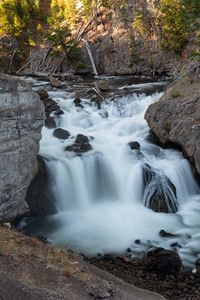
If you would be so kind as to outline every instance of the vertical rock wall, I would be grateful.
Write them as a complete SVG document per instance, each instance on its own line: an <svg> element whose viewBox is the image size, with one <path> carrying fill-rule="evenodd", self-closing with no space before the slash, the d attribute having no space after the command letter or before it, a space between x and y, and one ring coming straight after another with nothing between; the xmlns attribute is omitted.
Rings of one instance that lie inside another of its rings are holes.
<svg viewBox="0 0 200 300"><path fill-rule="evenodd" d="M43 124L44 114L44 107L37 94L31 89L29 85L18 78L5 75L0 75L0 160L0 219L9 219L14 217L27 211L28 207L25 198L28 187L30 183L37 171L37 159L36 159L39 149L39 141L41 138L41 129Z"/></svg>

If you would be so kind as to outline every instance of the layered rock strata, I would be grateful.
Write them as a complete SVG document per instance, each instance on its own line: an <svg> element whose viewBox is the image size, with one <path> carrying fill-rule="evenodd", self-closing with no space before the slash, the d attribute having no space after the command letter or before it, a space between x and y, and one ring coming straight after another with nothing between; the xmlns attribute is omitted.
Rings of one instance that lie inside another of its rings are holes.
<svg viewBox="0 0 200 300"><path fill-rule="evenodd" d="M37 171L37 156L39 149L39 141L41 138L41 129L43 125L44 115L44 107L39 98L38 94L34 92L28 84L16 77L12 77L0 74L0 99L1 103L0 110L0 154L1 158L0 169L0 219L10 219L27 211L28 207L25 198L28 187L30 183Z"/></svg>

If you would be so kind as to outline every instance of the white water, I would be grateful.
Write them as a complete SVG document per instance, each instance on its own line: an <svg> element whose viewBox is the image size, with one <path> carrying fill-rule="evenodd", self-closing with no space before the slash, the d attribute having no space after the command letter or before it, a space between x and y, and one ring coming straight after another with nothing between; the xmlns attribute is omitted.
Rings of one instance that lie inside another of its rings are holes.
<svg viewBox="0 0 200 300"><path fill-rule="evenodd" d="M83 109L75 107L73 103L74 95L63 91L54 91L49 93L51 97L57 101L65 113L57 119L57 126L69 130L71 135L70 139L63 141L53 137L53 130L43 128L40 154L49 159L47 165L54 179L53 187L57 200L57 214L47 217L46 226L36 226L39 234L45 235L49 241L63 247L68 247L76 251L90 255L109 253L123 253L129 246L135 255L153 246L163 246L170 249L172 243L178 242L182 248L176 247L184 261L185 265L191 265L200 250L200 199L199 190L192 176L189 164L178 151L164 150L157 146L150 143L146 140L149 130L143 115L150 103L158 100L161 94L156 94L149 96L135 94L119 98L104 104L100 111L85 98ZM177 214L156 213L148 208L144 207L142 167L144 163L147 163L159 172L165 174L176 187L179 208ZM78 156L70 152L64 151L65 147L74 143L75 136L80 133L95 138L90 141L93 150ZM141 144L141 153L135 150L130 150L127 142L136 141ZM158 233L161 229L178 235L177 237L161 238ZM135 244L135 239L140 239L141 244Z"/></svg>

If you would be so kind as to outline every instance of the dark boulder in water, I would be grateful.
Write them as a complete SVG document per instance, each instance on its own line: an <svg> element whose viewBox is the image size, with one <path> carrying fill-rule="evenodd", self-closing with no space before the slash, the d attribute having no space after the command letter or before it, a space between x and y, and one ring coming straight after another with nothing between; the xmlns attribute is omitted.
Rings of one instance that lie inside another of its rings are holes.
<svg viewBox="0 0 200 300"><path fill-rule="evenodd" d="M87 136L80 134L79 134L76 136L75 143L80 144L85 143L89 143L89 138Z"/></svg>
<svg viewBox="0 0 200 300"><path fill-rule="evenodd" d="M50 129L52 129L56 128L56 122L54 118L55 117L47 117L45 120L45 126Z"/></svg>
<svg viewBox="0 0 200 300"><path fill-rule="evenodd" d="M59 115L63 115L64 113L65 112L61 109L59 109L55 111L54 112L53 114L58 116Z"/></svg>
<svg viewBox="0 0 200 300"><path fill-rule="evenodd" d="M83 107L81 103L81 100L80 95L77 91L75 94L75 96L74 103L76 107Z"/></svg>
<svg viewBox="0 0 200 300"><path fill-rule="evenodd" d="M92 146L89 143L89 139L88 137L81 134L79 134L76 136L75 143L66 147L65 148L66 151L71 151L79 154L84 153L88 151L92 150Z"/></svg>
<svg viewBox="0 0 200 300"><path fill-rule="evenodd" d="M26 201L31 209L31 213L36 216L40 215L44 215L53 214L56 212L56 202L52 188L51 178L48 173L44 158L38 155L38 171L35 177L32 181L29 187L27 192Z"/></svg>
<svg viewBox="0 0 200 300"><path fill-rule="evenodd" d="M165 238L166 237L176 237L177 235L167 232L166 231L162 229L163 230L160 230L159 234L160 236Z"/></svg>
<svg viewBox="0 0 200 300"><path fill-rule="evenodd" d="M149 251L144 255L143 260L143 265L146 270L163 276L163 277L167 275L172 275L177 276L180 272L182 268L182 264L181 260L179 256L175 251L169 250L159 247L160 248L155 248Z"/></svg>
<svg viewBox="0 0 200 300"><path fill-rule="evenodd" d="M68 151L78 153L84 153L93 149L91 145L88 143L84 143L78 144L74 143L76 144L70 145L65 147L65 151Z"/></svg>
<svg viewBox="0 0 200 300"><path fill-rule="evenodd" d="M136 150L140 149L140 144L136 141L131 141L133 142L129 142L128 144L131 150Z"/></svg>
<svg viewBox="0 0 200 300"><path fill-rule="evenodd" d="M58 128L53 131L53 136L59 139L68 139L70 135L69 131L65 130L62 128Z"/></svg>
<svg viewBox="0 0 200 300"><path fill-rule="evenodd" d="M176 213L178 208L176 192L176 189L174 185L168 177L162 173L157 171L147 164L144 164L143 169L144 194L144 205L156 212L171 213Z"/></svg>

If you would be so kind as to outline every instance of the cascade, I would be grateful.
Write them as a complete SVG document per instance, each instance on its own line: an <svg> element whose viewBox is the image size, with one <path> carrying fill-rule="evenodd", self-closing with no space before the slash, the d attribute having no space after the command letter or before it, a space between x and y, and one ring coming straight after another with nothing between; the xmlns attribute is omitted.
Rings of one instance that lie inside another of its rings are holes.
<svg viewBox="0 0 200 300"><path fill-rule="evenodd" d="M76 251L90 255L110 253L123 253L130 247L133 256L154 246L162 246L169 249L173 248L175 244L180 245L177 249L185 264L191 266L197 254L197 244L200 248L199 230L200 226L200 218L196 212L200 213L200 200L199 189L192 175L190 165L177 150L163 149L148 140L149 129L143 115L150 104L159 99L163 93L155 93L148 95L141 93L134 93L112 97L112 100L104 102L99 110L88 98L82 99L82 107L74 107L74 94L64 90L59 91L55 89L49 93L62 109L64 113L57 118L57 126L70 131L70 136L65 140L58 139L53 134L53 129L43 128L40 150L40 155L46 158L46 166L51 178L52 192L56 200L56 209L54 214L43 217L32 217L24 220L22 226L29 232L45 236L48 241L61 247L68 247ZM75 142L79 133L89 138L82 142L91 144L87 151L80 152L67 151ZM171 233L170 237L162 238L159 233L162 229ZM134 243L139 239L141 243ZM163 201L161 206L159 201Z"/></svg>

